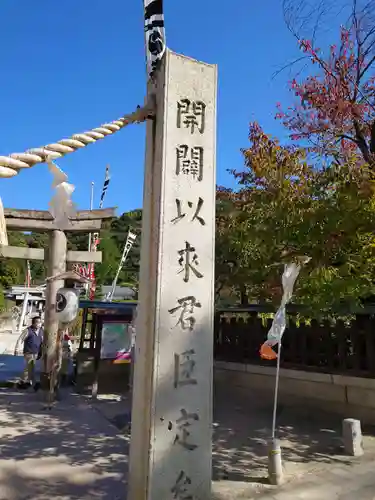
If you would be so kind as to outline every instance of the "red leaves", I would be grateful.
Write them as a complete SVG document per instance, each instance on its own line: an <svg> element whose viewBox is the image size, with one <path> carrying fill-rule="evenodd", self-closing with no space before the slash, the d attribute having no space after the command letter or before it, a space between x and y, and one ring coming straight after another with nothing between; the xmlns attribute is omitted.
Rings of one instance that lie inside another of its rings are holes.
<svg viewBox="0 0 375 500"><path fill-rule="evenodd" d="M291 131L291 139L297 141L304 139L308 139L318 151L326 150L327 144L331 148L333 144L338 144L340 154L345 155L348 149L348 141L336 141L341 136L355 137L353 130L353 120L359 122L364 135L364 140L368 139L368 129L366 125L369 119L373 120L374 110L368 103L375 101L375 76L361 73L368 65L370 55L356 45L356 39L353 32L342 27L340 35L341 46L331 45L328 56L324 57L319 49L315 48L310 40L300 40L300 49L308 55L313 63L319 65L320 69L318 75L312 75L299 82L294 78L290 83L290 89L298 99L296 105L284 112L278 103L275 118L281 120L286 127Z"/></svg>
<svg viewBox="0 0 375 500"><path fill-rule="evenodd" d="M296 79L293 79L290 84L292 89L298 88L298 85Z"/></svg>

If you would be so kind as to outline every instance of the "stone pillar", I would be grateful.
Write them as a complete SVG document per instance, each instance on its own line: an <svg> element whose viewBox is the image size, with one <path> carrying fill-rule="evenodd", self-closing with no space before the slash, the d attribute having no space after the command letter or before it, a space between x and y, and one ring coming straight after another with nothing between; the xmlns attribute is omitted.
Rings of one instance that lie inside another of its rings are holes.
<svg viewBox="0 0 375 500"><path fill-rule="evenodd" d="M53 360L55 352L57 334L59 323L56 317L56 313L55 309L56 303L56 293L58 289L64 286L64 280L48 281L46 292L45 313L45 320L44 324L46 352L44 359L44 364L43 368L44 372L49 372L51 364ZM64 231L54 230L49 234L48 263L48 276L51 277L61 273L65 272L66 268L67 241Z"/></svg>
<svg viewBox="0 0 375 500"><path fill-rule="evenodd" d="M131 444L129 464L129 499L146 500L162 500L173 498L201 500L210 498L211 478L213 345L215 199L216 99L217 68L168 51L157 79L156 98L156 120L148 122L147 129L142 239L139 312L137 324L136 355L133 395Z"/></svg>
<svg viewBox="0 0 375 500"><path fill-rule="evenodd" d="M348 455L355 456L362 456L364 452L363 449L363 442L361 429L361 425L360 421L352 418L348 418L343 420L342 424L343 436L343 442L345 451Z"/></svg>

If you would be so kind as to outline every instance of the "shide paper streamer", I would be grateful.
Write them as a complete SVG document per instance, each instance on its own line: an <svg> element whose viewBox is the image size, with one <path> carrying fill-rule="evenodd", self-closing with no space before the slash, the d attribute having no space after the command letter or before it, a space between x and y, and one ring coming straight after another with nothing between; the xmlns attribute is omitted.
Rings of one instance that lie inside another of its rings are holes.
<svg viewBox="0 0 375 500"><path fill-rule="evenodd" d="M68 178L66 174L55 164L51 160L47 160L48 167L53 177L53 181L52 186L55 192L49 203L49 210L54 219L56 226L63 231L70 223L70 219L76 217L76 210L71 198L72 194L75 190L75 186L67 182Z"/></svg>
<svg viewBox="0 0 375 500"><path fill-rule="evenodd" d="M260 349L260 356L264 359L269 360L273 360L277 358L277 354L273 349L274 346L280 343L286 327L286 305L291 300L295 283L301 269L302 263L306 263L311 259L308 257L304 257L300 264L290 263L285 265L282 277L283 294L280 306L275 315L270 329L267 336L267 340L263 344Z"/></svg>

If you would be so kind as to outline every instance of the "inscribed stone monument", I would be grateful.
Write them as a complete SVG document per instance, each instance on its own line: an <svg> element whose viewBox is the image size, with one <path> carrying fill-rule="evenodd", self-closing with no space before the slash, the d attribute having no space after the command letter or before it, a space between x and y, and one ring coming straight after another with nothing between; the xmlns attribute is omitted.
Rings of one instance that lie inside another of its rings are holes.
<svg viewBox="0 0 375 500"><path fill-rule="evenodd" d="M210 496L211 480L212 403L214 284L215 195L216 99L217 71L216 67L167 51L156 83L156 118L147 125L146 169L145 176L141 262L140 302L137 326L136 359L133 394L132 425L128 500L207 500Z"/></svg>

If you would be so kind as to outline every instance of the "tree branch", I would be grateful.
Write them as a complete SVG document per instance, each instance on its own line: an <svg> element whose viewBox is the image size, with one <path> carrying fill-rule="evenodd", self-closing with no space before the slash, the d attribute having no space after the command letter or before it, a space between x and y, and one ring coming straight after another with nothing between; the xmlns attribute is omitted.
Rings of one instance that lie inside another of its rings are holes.
<svg viewBox="0 0 375 500"><path fill-rule="evenodd" d="M353 120L353 125L355 130L356 136L356 142L366 162L371 165L371 155L366 141L364 137L360 126L357 120Z"/></svg>
<svg viewBox="0 0 375 500"><path fill-rule="evenodd" d="M373 56L363 70L360 72L359 76L359 80L361 80L364 75L367 71L372 65L375 61L375 56Z"/></svg>

